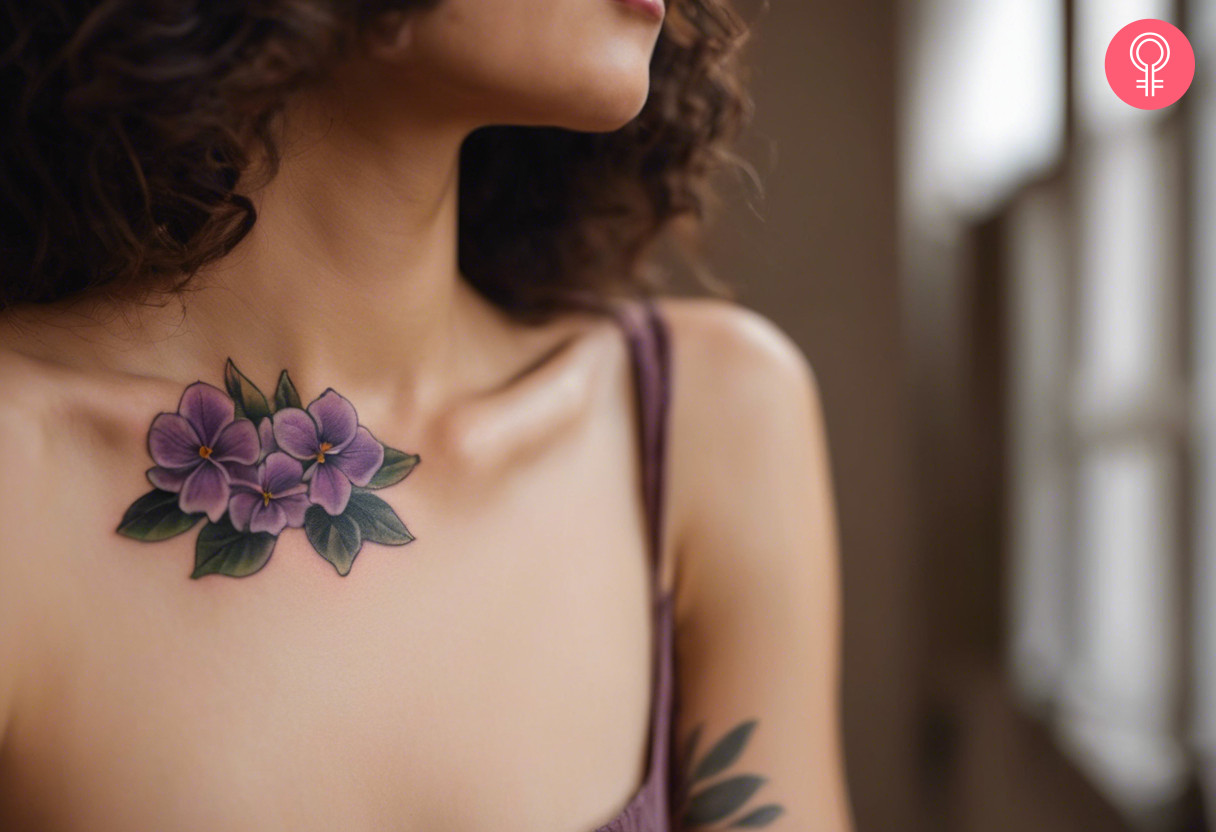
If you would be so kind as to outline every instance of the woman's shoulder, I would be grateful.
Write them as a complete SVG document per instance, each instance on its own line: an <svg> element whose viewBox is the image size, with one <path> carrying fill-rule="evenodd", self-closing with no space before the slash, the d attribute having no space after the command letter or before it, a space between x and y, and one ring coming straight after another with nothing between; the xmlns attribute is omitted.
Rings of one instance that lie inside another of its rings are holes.
<svg viewBox="0 0 1216 832"><path fill-rule="evenodd" d="M97 416L114 408L95 380L88 374L27 353L9 343L0 342L0 443L5 449L0 472L0 502L11 519L0 541L0 566L13 579L16 571L10 568L14 559L25 559L30 546L35 544L43 551L53 544L56 530L64 531L72 525L54 522L56 507L75 498L79 475L90 467L90 455L100 447L99 438L111 433L114 425Z"/></svg>
<svg viewBox="0 0 1216 832"><path fill-rule="evenodd" d="M5 576L0 582L0 741L2 737L23 656L29 650L27 624L36 618L39 568L48 547L53 547L56 530L71 524L55 518L56 482L71 476L53 452L53 437L59 426L53 405L59 394L35 361L0 343L0 446L5 448L0 466L0 500L5 516L4 533L0 538L0 568Z"/></svg>
<svg viewBox="0 0 1216 832"><path fill-rule="evenodd" d="M134 378L65 361L26 346L18 339L0 337L0 443L5 447L4 462L0 467L0 497L7 513L21 521L6 524L6 533L0 540L0 569L12 557L23 556L22 533L35 536L43 549L53 542L56 531L69 531L72 524L55 521L56 511L63 521L63 505L77 499L85 485L110 466L118 454L140 440L140 409L149 400L147 386Z"/></svg>
<svg viewBox="0 0 1216 832"><path fill-rule="evenodd" d="M808 394L815 395L816 380L810 362L801 347L776 323L767 316L735 302L713 298L663 298L656 302L671 334L674 381L684 404L693 413L722 414L722 407L751 409L757 417L762 413L753 407L758 399L772 404L792 403ZM722 421L717 418L708 418L710 424Z"/></svg>
<svg viewBox="0 0 1216 832"><path fill-rule="evenodd" d="M56 346L56 340L67 340L64 331L43 325L32 328L15 329L0 315L0 391L0 434L8 445L13 432L23 435L25 452L35 457L63 446L65 427L71 427L73 436L82 436L81 429L105 426L134 411L131 405L145 393L135 377L111 370L89 360L89 345L84 343L70 351Z"/></svg>
<svg viewBox="0 0 1216 832"><path fill-rule="evenodd" d="M718 561L716 568L700 562L698 573L729 576L737 566L736 559L746 556L747 534L756 543L783 510L798 511L820 490L830 489L825 427L817 380L807 355L782 328L766 316L732 302L713 299L663 299L658 305L670 332L672 368L668 488L671 515L669 531L675 538L681 569L687 570L689 559ZM776 549L752 546L756 552ZM769 564L775 570L786 568L780 564ZM722 546L728 539L738 546Z"/></svg>
<svg viewBox="0 0 1216 832"><path fill-rule="evenodd" d="M29 497L31 491L41 480L40 474L48 450L47 437L55 428L54 402L62 397L68 390L57 387L55 370L0 341L0 389L5 393L0 398L0 440L6 448L4 465L0 466L0 495L9 507L16 499Z"/></svg>

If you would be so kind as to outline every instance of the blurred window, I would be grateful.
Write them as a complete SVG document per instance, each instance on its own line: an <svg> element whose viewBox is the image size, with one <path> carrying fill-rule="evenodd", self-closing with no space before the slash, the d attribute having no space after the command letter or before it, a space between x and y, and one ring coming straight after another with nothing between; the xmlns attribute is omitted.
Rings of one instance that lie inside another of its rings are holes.
<svg viewBox="0 0 1216 832"><path fill-rule="evenodd" d="M1065 165L1050 182L1016 195L1008 219L1012 379L1012 533L1010 654L1016 680L1028 704L1051 714L1062 744L1105 794L1130 817L1146 818L1178 799L1190 776L1181 716L1187 669L1186 581L1189 571L1188 399L1185 310L1186 190L1182 179L1185 126L1180 107L1146 112L1127 106L1112 93L1104 74L1104 51L1117 30L1133 20L1149 17L1178 21L1176 4L1159 0L1073 0L1072 109L1076 126Z"/></svg>
<svg viewBox="0 0 1216 832"><path fill-rule="evenodd" d="M1061 0L933 0L918 8L917 25L921 30L914 43L904 119L913 158L908 162L913 200L973 215L992 209L1023 181L1052 167L1063 150L1065 99L1064 29Z"/></svg>

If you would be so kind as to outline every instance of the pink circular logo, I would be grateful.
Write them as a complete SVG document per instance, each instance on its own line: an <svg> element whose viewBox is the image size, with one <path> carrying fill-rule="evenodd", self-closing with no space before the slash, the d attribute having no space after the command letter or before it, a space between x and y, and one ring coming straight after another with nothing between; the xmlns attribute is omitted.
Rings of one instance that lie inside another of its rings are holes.
<svg viewBox="0 0 1216 832"><path fill-rule="evenodd" d="M1195 56L1189 40L1178 28L1164 21L1153 19L1142 19L1124 26L1112 39L1105 56L1105 71L1112 90L1123 102L1140 109L1160 109L1177 102L1191 85L1195 71Z"/></svg>

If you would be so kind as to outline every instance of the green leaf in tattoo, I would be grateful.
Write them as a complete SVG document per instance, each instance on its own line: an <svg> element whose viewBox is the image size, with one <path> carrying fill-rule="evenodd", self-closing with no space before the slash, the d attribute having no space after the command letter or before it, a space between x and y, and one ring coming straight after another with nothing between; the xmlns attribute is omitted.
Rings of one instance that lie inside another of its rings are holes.
<svg viewBox="0 0 1216 832"><path fill-rule="evenodd" d="M766 778L752 774L732 775L692 792L695 785L723 773L738 761L757 724L755 719L741 723L729 731L716 742L697 760L696 751L704 725L697 725L686 740L678 761L677 784L673 803L683 813L682 822L686 828L703 827L724 821L743 809L745 805L766 782ZM744 815L731 823L730 827L755 828L767 826L785 811L779 804L767 804Z"/></svg>
<svg viewBox="0 0 1216 832"><path fill-rule="evenodd" d="M178 494L158 489L153 489L133 503L125 513L117 529L118 533L131 538L149 542L166 540L189 530L204 516L200 513L188 514L179 509Z"/></svg>
<svg viewBox="0 0 1216 832"><path fill-rule="evenodd" d="M753 811L729 825L733 827L744 828L754 828L766 826L780 816L784 811L783 807L775 804L769 804Z"/></svg>
<svg viewBox="0 0 1216 832"><path fill-rule="evenodd" d="M288 407L303 408L302 401L286 370L282 370L274 394L274 407L276 411Z"/></svg>
<svg viewBox="0 0 1216 832"><path fill-rule="evenodd" d="M353 491L345 513L358 525L363 540L386 545L404 545L415 539L388 503L371 493L357 488Z"/></svg>
<svg viewBox="0 0 1216 832"><path fill-rule="evenodd" d="M704 756L692 774L693 780L701 780L722 772L737 760L756 725L756 720L750 720L739 725L726 734Z"/></svg>
<svg viewBox="0 0 1216 832"><path fill-rule="evenodd" d="M699 724L693 728L685 741L684 745L676 759L676 788L673 794L672 801L674 806L682 806L687 802L689 790L693 782L690 774L695 752L697 748L703 725Z"/></svg>
<svg viewBox="0 0 1216 832"><path fill-rule="evenodd" d="M306 512L304 522L304 530L308 539L314 548L322 557L333 565L339 575L345 576L349 573L354 561L362 546L362 535L358 523L346 512L340 515L329 515L321 506L313 505Z"/></svg>
<svg viewBox="0 0 1216 832"><path fill-rule="evenodd" d="M373 489L383 488L398 483L411 473L421 460L419 454L410 454L385 445L384 450L384 460L381 466L366 487Z"/></svg>
<svg viewBox="0 0 1216 832"><path fill-rule="evenodd" d="M699 740L704 725L698 724L690 733L686 740L682 751L679 758L679 767L682 777L686 776L692 771L692 762Z"/></svg>
<svg viewBox="0 0 1216 832"><path fill-rule="evenodd" d="M207 523L200 532L196 542L195 567L191 577L196 579L206 575L217 574L235 577L244 577L259 571L268 561L272 553L277 539L274 535L264 532L253 533L238 531L225 516L219 523Z"/></svg>
<svg viewBox="0 0 1216 832"><path fill-rule="evenodd" d="M226 388L235 405L236 418L248 418L256 425L265 417L271 415L271 409L265 396L250 379L238 370L232 360L228 359L225 366L224 379Z"/></svg>
<svg viewBox="0 0 1216 832"><path fill-rule="evenodd" d="M683 819L684 824L690 826L705 825L721 821L742 807L765 782L764 778L754 775L738 775L719 782L704 789L693 796Z"/></svg>

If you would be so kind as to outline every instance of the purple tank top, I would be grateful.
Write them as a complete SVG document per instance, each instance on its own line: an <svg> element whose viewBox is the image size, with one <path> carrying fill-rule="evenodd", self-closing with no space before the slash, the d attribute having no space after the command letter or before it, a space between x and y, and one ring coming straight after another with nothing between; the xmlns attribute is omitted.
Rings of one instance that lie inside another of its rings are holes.
<svg viewBox="0 0 1216 832"><path fill-rule="evenodd" d="M671 777L669 766L674 707L673 601L670 592L662 593L659 570L663 509L664 464L670 388L670 358L668 329L656 306L648 299L612 307L612 314L623 330L629 345L634 375L642 471L642 484L647 526L653 614L653 658L649 750L644 782L619 815L593 832L670 832L669 788Z"/></svg>

